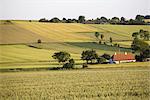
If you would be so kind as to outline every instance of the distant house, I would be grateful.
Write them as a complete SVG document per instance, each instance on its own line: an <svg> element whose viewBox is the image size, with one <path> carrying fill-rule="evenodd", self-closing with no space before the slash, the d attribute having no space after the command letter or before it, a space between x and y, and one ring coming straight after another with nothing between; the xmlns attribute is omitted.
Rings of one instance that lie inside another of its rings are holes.
<svg viewBox="0 0 150 100"><path fill-rule="evenodd" d="M130 53L124 52L126 53L117 53L119 54L115 53L112 57L113 62L117 64L121 63L132 62L136 62L135 56L131 53Z"/></svg>

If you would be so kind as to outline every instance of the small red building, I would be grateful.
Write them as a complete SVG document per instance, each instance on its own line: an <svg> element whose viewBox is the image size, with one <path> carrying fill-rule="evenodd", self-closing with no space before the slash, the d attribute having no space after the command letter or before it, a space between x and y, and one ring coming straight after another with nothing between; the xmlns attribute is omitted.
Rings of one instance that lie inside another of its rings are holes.
<svg viewBox="0 0 150 100"><path fill-rule="evenodd" d="M116 64L128 62L136 62L135 56L131 53L124 52L126 53L115 53L112 57L113 62L117 63Z"/></svg>

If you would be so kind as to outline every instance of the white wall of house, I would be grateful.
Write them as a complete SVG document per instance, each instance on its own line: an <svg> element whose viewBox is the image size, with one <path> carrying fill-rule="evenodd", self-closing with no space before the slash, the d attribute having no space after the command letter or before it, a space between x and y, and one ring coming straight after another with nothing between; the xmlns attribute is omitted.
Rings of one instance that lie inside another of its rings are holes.
<svg viewBox="0 0 150 100"><path fill-rule="evenodd" d="M117 64L122 63L132 62L136 62L136 60L123 60L121 61L113 61Z"/></svg>

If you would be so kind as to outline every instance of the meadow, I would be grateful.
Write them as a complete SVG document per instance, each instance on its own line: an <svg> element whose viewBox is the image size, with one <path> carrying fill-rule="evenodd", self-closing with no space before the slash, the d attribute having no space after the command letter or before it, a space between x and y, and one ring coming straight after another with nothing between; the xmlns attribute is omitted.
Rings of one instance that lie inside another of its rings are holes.
<svg viewBox="0 0 150 100"><path fill-rule="evenodd" d="M0 89L0 99L3 100L57 100L149 100L150 94L150 81L149 74L150 76L149 68L145 67L140 68L136 67L138 68L127 68L122 69L118 68L118 69L114 68L110 69L99 69L81 70L51 71L29 72L18 72L0 73L1 82Z"/></svg>

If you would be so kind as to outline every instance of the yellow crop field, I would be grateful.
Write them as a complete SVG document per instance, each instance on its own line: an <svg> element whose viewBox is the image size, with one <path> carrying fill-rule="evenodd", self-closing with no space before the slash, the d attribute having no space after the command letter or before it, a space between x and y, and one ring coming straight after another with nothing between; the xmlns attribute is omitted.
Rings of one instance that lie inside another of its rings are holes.
<svg viewBox="0 0 150 100"><path fill-rule="evenodd" d="M37 67L42 66L42 64L46 66L49 65L53 66L53 64L59 64L55 61L53 61L52 57L51 57L54 52L61 51L66 51L70 53L73 59L77 59L76 63L77 62L84 62L80 60L82 51L92 49L96 50L98 54L105 54L103 53L113 54L116 52L131 52L131 50L129 49L113 47L95 44L96 40L96 39L93 33L97 31L103 34L104 34L104 40L108 41L111 36L115 42L113 42L119 44L122 46L126 47L130 47L131 42L130 40L132 40L131 35L132 33L137 31L140 29L149 30L150 32L150 26L146 26L142 25L137 26L133 25L134 26L122 25L96 25L92 24L64 23L41 23L37 22L17 21L12 21L12 24L6 24L0 23L0 44L4 44L0 46L0 67L2 68L6 68L6 67L10 68L12 66L16 68L21 67L26 67L30 66ZM42 39L42 44L38 44L36 43L38 39ZM30 45L35 47L36 48L30 47L28 46ZM6 44L14 44L12 45L5 45ZM121 41L123 40L127 40L129 41ZM120 41L115 41L118 40Z"/></svg>
<svg viewBox="0 0 150 100"><path fill-rule="evenodd" d="M94 32L99 31L97 32L103 33L105 37L104 39L107 40L111 37L114 39L112 40L130 40L132 39L131 36L132 33L140 30L141 29L147 30L150 31L150 26L145 26L141 25L137 26L132 26L124 25L126 26L118 25L95 25L81 24L77 24L55 23L47 23L31 22L27 22L13 21L13 24L0 24L0 34L1 38L0 44L4 44L21 43L26 43L37 42L38 39L40 39L44 42L89 42L96 41L95 39Z"/></svg>
<svg viewBox="0 0 150 100"><path fill-rule="evenodd" d="M150 96L150 80L149 76L150 72L147 68L134 69L130 68L132 69L105 69L87 70L55 71L50 71L30 72L4 73L0 73L1 80L0 89L0 99L3 100L27 100L61 100L117 100L121 99L128 100L148 100Z"/></svg>

